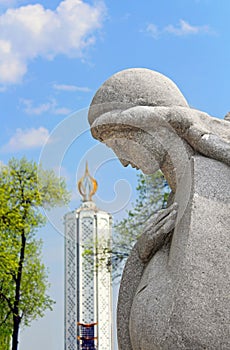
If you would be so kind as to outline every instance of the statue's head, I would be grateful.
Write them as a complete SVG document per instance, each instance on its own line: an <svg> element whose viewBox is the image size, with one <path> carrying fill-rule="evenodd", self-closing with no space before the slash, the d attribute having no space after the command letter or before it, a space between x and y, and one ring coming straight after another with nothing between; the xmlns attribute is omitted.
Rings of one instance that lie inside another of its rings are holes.
<svg viewBox="0 0 230 350"><path fill-rule="evenodd" d="M146 69L127 69L114 75L105 82L95 94L90 107L88 116L92 134L95 138L111 147L125 166L129 164L141 169L145 174L152 174L160 167L174 192L187 165L190 161L191 155L195 152L200 153L208 157L230 164L230 122L214 118L203 112L190 108L182 94L175 84L169 79L160 73Z"/></svg>
<svg viewBox="0 0 230 350"><path fill-rule="evenodd" d="M175 141L175 132L170 126L161 116L169 107L188 107L187 102L177 87L171 80L159 73L148 69L129 69L120 72L114 75L103 84L96 93L92 101L89 111L89 121L91 125L91 132L95 138L107 144L117 155L124 166L130 164L134 167L139 168L146 174L154 173L158 169L163 167L163 163L168 162L167 157L168 150ZM167 169L172 172L173 167L167 165ZM171 128L171 133L167 130Z"/></svg>
<svg viewBox="0 0 230 350"><path fill-rule="evenodd" d="M188 105L184 97L173 81L161 74L155 71L143 68L134 68L128 69L115 74L106 81L104 83L97 91L91 103L88 117L91 126L95 120L105 113L117 110L125 110L132 107L137 106L171 107L173 106L188 107Z"/></svg>

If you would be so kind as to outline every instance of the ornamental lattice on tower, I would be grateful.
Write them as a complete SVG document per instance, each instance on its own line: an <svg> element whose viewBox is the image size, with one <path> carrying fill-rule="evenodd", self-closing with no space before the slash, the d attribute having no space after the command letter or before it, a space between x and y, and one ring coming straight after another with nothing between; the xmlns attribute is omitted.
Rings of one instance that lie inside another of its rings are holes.
<svg viewBox="0 0 230 350"><path fill-rule="evenodd" d="M78 181L78 189L82 197L82 205L77 209L65 215L65 320L65 350L110 350L113 348L112 341L112 293L111 280L110 257L108 254L105 260L99 259L102 252L106 250L109 251L111 243L111 224L112 220L111 215L104 211L98 209L92 199L97 190L97 182L89 173L87 162L84 176Z"/></svg>

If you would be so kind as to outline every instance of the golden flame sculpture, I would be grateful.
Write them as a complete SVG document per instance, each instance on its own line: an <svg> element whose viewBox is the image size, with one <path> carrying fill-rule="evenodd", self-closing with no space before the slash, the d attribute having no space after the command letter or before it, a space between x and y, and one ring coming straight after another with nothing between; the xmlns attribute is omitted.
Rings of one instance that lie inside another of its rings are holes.
<svg viewBox="0 0 230 350"><path fill-rule="evenodd" d="M97 182L89 173L88 166L88 162L86 162L85 173L83 177L78 181L78 189L83 198L83 202L90 201L92 201L92 196L96 193L98 186Z"/></svg>

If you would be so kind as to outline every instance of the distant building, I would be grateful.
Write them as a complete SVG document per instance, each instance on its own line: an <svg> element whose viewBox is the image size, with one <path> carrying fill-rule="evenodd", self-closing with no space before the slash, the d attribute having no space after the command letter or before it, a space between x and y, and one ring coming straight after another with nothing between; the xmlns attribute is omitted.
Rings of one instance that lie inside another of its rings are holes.
<svg viewBox="0 0 230 350"><path fill-rule="evenodd" d="M103 249L110 249L111 235L111 216L106 212L98 209L92 199L92 197L97 190L97 181L90 176L87 163L85 173L78 183L78 188L83 198L81 207L66 214L65 217L65 350L95 350L110 350L113 348L112 341L112 298L111 273L107 259L102 262L99 257Z"/></svg>

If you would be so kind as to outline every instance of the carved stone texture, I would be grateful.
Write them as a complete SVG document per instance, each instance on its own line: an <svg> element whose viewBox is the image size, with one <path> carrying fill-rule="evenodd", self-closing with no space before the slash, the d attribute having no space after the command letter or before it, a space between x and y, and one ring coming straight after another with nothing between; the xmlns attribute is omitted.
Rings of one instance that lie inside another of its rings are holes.
<svg viewBox="0 0 230 350"><path fill-rule="evenodd" d="M229 330L230 318L229 288L230 284L230 253L229 249L230 217L230 121L214 118L203 112L189 108L188 104L174 83L159 73L144 69L130 69L116 74L103 84L96 94L92 102L89 113L92 135L112 148L126 167L129 163L148 174L161 168L172 190L171 198L174 204L149 219L141 237L134 247L124 269L119 296L117 315L118 341L120 350L177 350L181 349L196 350L206 349L213 350L219 349L226 350L230 349L230 334Z"/></svg>

